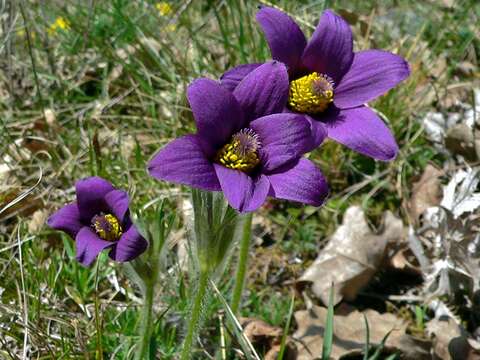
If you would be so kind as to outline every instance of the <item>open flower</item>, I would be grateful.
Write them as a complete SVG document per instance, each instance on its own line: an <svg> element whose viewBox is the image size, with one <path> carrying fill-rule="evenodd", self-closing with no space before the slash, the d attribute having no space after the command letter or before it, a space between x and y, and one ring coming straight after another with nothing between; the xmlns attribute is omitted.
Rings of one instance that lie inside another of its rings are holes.
<svg viewBox="0 0 480 360"><path fill-rule="evenodd" d="M150 174L155 178L182 184L209 191L222 191L230 205L241 212L254 211L262 205L268 196L296 201L317 206L322 204L328 192L328 187L322 173L308 160L300 157L318 144L314 141L322 138L321 133L313 140L309 122L302 115L283 113L279 114L288 98L288 78L286 67L281 63L275 61L259 66L241 81L232 93L215 81L205 78L194 81L188 88L187 95L196 123L197 134L187 135L168 143L150 162L148 168ZM325 137L325 132L321 128L321 132Z"/></svg>
<svg viewBox="0 0 480 360"><path fill-rule="evenodd" d="M173 11L172 7L171 6L168 2L159 2L155 4L155 6L161 16L166 16L170 15Z"/></svg>
<svg viewBox="0 0 480 360"><path fill-rule="evenodd" d="M308 42L298 25L286 14L271 7L261 7L256 17L262 28L272 53L272 58L287 65L290 84L289 98L285 103L285 111L301 114L311 122L313 128L322 124L327 127L328 137L358 152L376 159L387 161L395 158L398 148L392 133L379 117L364 104L376 98L395 86L410 75L409 66L403 58L383 50L367 50L354 53L352 33L348 23L328 9L324 12L316 29ZM260 64L244 64L225 73L221 79L222 85L232 91L242 79Z"/></svg>
<svg viewBox="0 0 480 360"><path fill-rule="evenodd" d="M110 249L109 255L114 261L124 262L133 260L146 250L148 243L140 234L132 223L129 213L129 197L125 191L115 189L112 184L100 177L90 177L75 182L77 201L63 207L50 217L47 222L50 227L63 231L70 235L76 241L76 259L85 266L89 266L103 249Z"/></svg>
<svg viewBox="0 0 480 360"><path fill-rule="evenodd" d="M48 29L48 31L49 35L53 35L60 30L65 31L69 29L70 29L70 23L65 18L61 17L57 17L55 21L50 26Z"/></svg>

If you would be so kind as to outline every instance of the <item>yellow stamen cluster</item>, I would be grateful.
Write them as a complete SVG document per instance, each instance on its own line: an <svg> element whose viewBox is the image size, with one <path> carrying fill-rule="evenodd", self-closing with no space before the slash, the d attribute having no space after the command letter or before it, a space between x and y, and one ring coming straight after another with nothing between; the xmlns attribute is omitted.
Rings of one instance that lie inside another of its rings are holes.
<svg viewBox="0 0 480 360"><path fill-rule="evenodd" d="M106 214L104 215L99 215L95 216L92 222L92 226L93 226L97 234L103 239L109 241L116 241L121 237L122 233L122 229L120 224L118 220L114 215L110 214Z"/></svg>
<svg viewBox="0 0 480 360"><path fill-rule="evenodd" d="M289 95L288 104L292 110L303 113L316 114L325 111L333 100L333 82L325 75L314 72L295 80L291 81Z"/></svg>
<svg viewBox="0 0 480 360"><path fill-rule="evenodd" d="M257 135L250 129L244 129L233 136L232 140L221 148L217 153L215 161L228 168L239 170L243 172L249 172L255 168L260 163L260 159L257 151L260 145Z"/></svg>

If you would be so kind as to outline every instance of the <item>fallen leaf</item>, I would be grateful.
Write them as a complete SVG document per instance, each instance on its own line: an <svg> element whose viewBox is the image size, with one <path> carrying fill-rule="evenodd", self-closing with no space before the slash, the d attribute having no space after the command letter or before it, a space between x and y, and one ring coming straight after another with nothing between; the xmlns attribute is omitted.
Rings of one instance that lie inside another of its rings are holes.
<svg viewBox="0 0 480 360"><path fill-rule="evenodd" d="M444 187L442 204L440 205L452 212L455 218L467 212L472 212L480 207L480 192L475 192L480 181L480 168L468 168L465 170L458 170L453 176L448 185Z"/></svg>
<svg viewBox="0 0 480 360"><path fill-rule="evenodd" d="M443 175L443 171L431 164L428 164L424 170L419 180L413 184L412 196L407 206L410 217L413 222L417 222L423 212L430 207L439 205L442 198L442 194L440 177Z"/></svg>
<svg viewBox="0 0 480 360"><path fill-rule="evenodd" d="M451 318L444 319L446 320L434 319L430 320L426 325L426 333L433 338L433 352L436 357L433 359L450 360L462 360L467 358L472 349L464 333L459 325Z"/></svg>
<svg viewBox="0 0 480 360"><path fill-rule="evenodd" d="M331 358L335 360L347 355L361 354L366 340L366 329L364 319L365 314L369 325L369 341L372 346L378 346L386 334L390 333L386 342L386 350L393 351L400 351L404 359L421 360L430 358L429 352L430 342L420 341L406 334L408 324L403 320L390 313L381 314L373 310L369 309L363 312L354 311L345 316L334 316L333 339ZM311 360L321 358L327 313L327 309L319 306L314 306L309 310L298 311L294 314L298 329L292 337L296 341L298 352L297 360Z"/></svg>
<svg viewBox="0 0 480 360"><path fill-rule="evenodd" d="M428 138L432 141L439 144L443 143L444 139L447 129L447 125L445 117L442 113L436 112L428 112L422 120L423 125Z"/></svg>
<svg viewBox="0 0 480 360"><path fill-rule="evenodd" d="M298 357L296 349L292 344L293 343L288 342L285 346L285 349L283 355L282 360L297 360ZM273 345L271 349L265 354L264 360L278 360L278 356L281 348L281 344L275 344L277 345Z"/></svg>
<svg viewBox="0 0 480 360"><path fill-rule="evenodd" d="M477 159L475 148L473 129L465 123L459 123L450 128L447 132L445 138L445 147L453 154L463 156L467 160L473 162Z"/></svg>
<svg viewBox="0 0 480 360"><path fill-rule="evenodd" d="M245 336L253 343L258 343L266 340L277 339L281 337L283 332L281 328L272 326L262 320L254 318L241 318L240 322L244 331Z"/></svg>
<svg viewBox="0 0 480 360"><path fill-rule="evenodd" d="M245 335L252 344L257 348L261 348L265 354L264 360L276 360L281 347L281 341L283 333L283 329L269 324L262 320L254 318L240 318L240 322L244 330L243 329ZM285 360L296 359L296 349L289 338L287 341L283 359Z"/></svg>
<svg viewBox="0 0 480 360"><path fill-rule="evenodd" d="M447 200L443 207L431 207L425 211L423 221L423 229L416 232L411 229L409 236L410 247L421 265L424 279L423 291L427 297L451 296L458 292L471 296L479 289L480 269L480 239L478 232L479 217L473 214L469 216L456 217L447 207L451 201Z"/></svg>
<svg viewBox="0 0 480 360"><path fill-rule="evenodd" d="M343 223L334 233L325 247L314 262L305 272L299 280L301 282L311 282L313 292L324 304L328 303L329 293L332 282L334 286L334 305L343 299L354 300L359 290L365 286L373 276L384 259L386 247L389 242L399 242L404 236L403 222L390 212L386 212L384 219L384 230L376 235L367 224L363 210L357 206L351 206L345 213Z"/></svg>

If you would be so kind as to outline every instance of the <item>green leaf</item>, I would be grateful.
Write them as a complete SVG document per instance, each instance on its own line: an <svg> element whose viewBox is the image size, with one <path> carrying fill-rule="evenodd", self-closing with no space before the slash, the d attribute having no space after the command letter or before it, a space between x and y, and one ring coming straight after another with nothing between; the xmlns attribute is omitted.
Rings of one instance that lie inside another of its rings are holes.
<svg viewBox="0 0 480 360"><path fill-rule="evenodd" d="M245 335L241 326L224 297L218 289L213 281L210 281L210 283L222 305L225 311L227 320L233 329L233 332L237 340L241 347L246 359L249 360L260 360L260 358L256 352L252 344Z"/></svg>

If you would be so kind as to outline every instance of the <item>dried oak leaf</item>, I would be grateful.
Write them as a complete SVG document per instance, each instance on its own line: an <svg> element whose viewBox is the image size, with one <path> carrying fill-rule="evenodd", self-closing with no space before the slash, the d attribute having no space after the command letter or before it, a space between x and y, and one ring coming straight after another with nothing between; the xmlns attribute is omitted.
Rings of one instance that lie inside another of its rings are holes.
<svg viewBox="0 0 480 360"><path fill-rule="evenodd" d="M367 224L363 210L357 206L349 207L344 216L343 223L334 233L325 247L314 262L305 272L299 280L301 282L312 282L312 292L327 305L328 301L330 288L332 283L334 284L334 305L344 298L348 300L354 300L359 290L365 286L373 276L384 259L386 247L389 242L399 242L404 236L404 229L402 221L387 211L384 217L384 230L376 235Z"/></svg>
<svg viewBox="0 0 480 360"><path fill-rule="evenodd" d="M390 313L380 314L374 310L368 309L362 313L356 310L345 316L334 316L333 339L331 359L336 360L346 355L358 355L362 353L366 339L366 329L364 319L364 314L367 319L369 326L370 346L378 346L387 333L391 331L385 344L385 349L390 351L400 351L403 359L413 359L417 360L430 359L429 353L430 343L417 341L406 333L408 324L403 320ZM298 311L294 314L298 329L293 336L297 343L298 353L297 360L312 360L321 358L327 313L327 309L319 306L314 306L309 310Z"/></svg>

